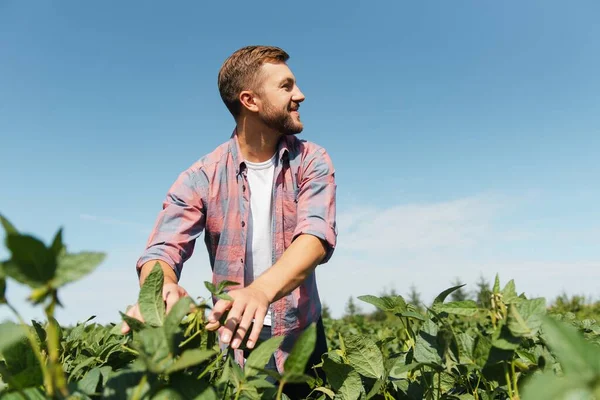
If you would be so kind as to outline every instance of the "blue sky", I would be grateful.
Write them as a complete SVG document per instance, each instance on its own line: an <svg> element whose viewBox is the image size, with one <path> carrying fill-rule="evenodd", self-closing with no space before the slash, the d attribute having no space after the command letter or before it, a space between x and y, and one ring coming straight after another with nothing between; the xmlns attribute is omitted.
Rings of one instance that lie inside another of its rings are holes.
<svg viewBox="0 0 600 400"><path fill-rule="evenodd" d="M138 288L134 267L168 188L182 170L229 138L234 123L220 99L216 84L218 69L229 54L247 44L273 44L291 53L290 65L306 98L301 111L306 130L300 136L326 147L334 161L338 186L339 245L331 262L316 270L322 298L339 317L349 296L378 293L392 287L404 295L414 283L427 302L459 277L472 290L481 274L491 281L498 272L503 282L515 278L517 289L531 296L554 297L564 291L597 299L600 276L600 200L598 156L600 149L600 25L596 22L600 7L596 1L462 2L261 2L81 2L28 2L5 0L0 3L0 120L1 150L0 211L20 229L48 241L61 225L70 250L106 251L108 258L92 276L66 288L62 295L66 307L58 313L60 323L75 323L95 314L100 322L118 321L118 312L136 300ZM206 296L202 281L211 279L205 244L199 242L194 257L185 265L181 283L194 296ZM41 315L25 303L26 289L10 282L8 295L28 319ZM8 310L0 308L0 319L9 316Z"/></svg>

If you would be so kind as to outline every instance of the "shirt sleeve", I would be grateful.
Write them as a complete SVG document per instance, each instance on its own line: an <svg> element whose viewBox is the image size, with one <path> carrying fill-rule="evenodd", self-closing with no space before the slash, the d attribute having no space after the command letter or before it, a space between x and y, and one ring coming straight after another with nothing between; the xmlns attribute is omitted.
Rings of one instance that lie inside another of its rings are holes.
<svg viewBox="0 0 600 400"><path fill-rule="evenodd" d="M294 239L301 234L311 234L321 239L327 246L326 256L321 262L322 264L328 262L334 251L337 239L336 210L336 194L335 171L331 159L325 150L321 148L304 161L300 175L297 211L297 225L293 235Z"/></svg>
<svg viewBox="0 0 600 400"><path fill-rule="evenodd" d="M158 215L153 229L147 242L146 249L136 263L136 269L139 277L141 267L147 262L153 260L159 260L163 261L172 267L178 279L180 278L184 262L188 260L193 253L196 239L200 236L205 227L206 217L206 195L208 191L208 181L205 174L200 170L191 168L181 174L170 188L163 203L162 209Z"/></svg>

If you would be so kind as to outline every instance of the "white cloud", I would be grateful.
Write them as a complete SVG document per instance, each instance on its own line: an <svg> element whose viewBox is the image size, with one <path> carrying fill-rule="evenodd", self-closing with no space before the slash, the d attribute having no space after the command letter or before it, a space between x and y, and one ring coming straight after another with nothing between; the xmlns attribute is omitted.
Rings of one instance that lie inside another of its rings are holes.
<svg viewBox="0 0 600 400"><path fill-rule="evenodd" d="M491 223L502 205L495 199L487 194L440 203L399 205L385 209L371 207L347 211L340 214L338 221L340 233L339 238L339 249L358 251L391 253L399 250L420 251L441 248L470 246L489 233Z"/></svg>

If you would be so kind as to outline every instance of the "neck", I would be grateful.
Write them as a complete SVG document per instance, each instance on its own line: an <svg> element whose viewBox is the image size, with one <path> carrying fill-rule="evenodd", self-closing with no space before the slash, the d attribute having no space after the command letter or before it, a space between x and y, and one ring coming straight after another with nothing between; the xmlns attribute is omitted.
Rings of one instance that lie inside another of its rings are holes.
<svg viewBox="0 0 600 400"><path fill-rule="evenodd" d="M261 162L269 160L273 156L277 150L279 141L282 135L278 132L272 130L261 124L250 121L248 118L241 118L236 127L241 154L244 159L251 162Z"/></svg>

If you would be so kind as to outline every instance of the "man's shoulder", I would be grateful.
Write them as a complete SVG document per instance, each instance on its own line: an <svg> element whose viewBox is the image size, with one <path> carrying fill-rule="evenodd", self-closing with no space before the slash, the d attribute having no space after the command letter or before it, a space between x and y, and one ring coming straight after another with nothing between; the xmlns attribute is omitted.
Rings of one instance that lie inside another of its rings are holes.
<svg viewBox="0 0 600 400"><path fill-rule="evenodd" d="M221 165L227 162L231 149L230 150L231 145L229 140L219 145L210 152L206 154L192 164L188 169L189 171L198 172L203 171L207 173L213 172Z"/></svg>
<svg viewBox="0 0 600 400"><path fill-rule="evenodd" d="M312 141L300 138L295 135L289 135L285 137L288 149L293 155L297 155L303 158L313 155L320 155L326 153L326 151L324 147Z"/></svg>

